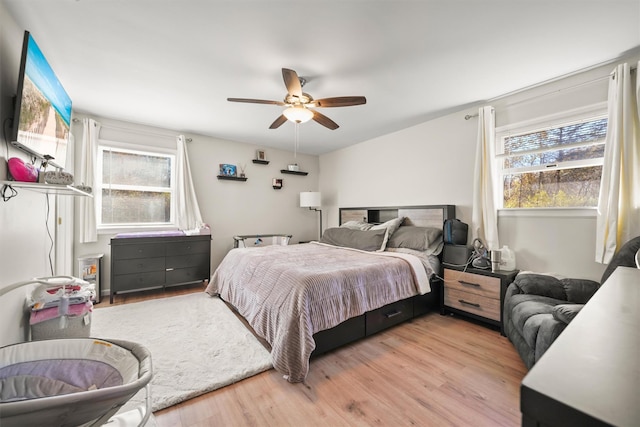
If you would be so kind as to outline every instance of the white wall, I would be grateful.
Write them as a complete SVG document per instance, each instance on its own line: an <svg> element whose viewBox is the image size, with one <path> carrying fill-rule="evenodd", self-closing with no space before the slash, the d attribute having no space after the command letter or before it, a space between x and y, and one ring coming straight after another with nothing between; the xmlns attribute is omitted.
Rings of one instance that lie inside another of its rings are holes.
<svg viewBox="0 0 640 427"><path fill-rule="evenodd" d="M293 235L292 243L317 238L318 217L316 213L299 207L299 193L303 191L314 191L318 190L319 168L319 157L298 154L295 160L303 171L308 172L307 176L283 174L279 171L294 161L293 153L269 148L265 150L269 165L252 164L259 146L229 141L198 135L185 133L186 138L192 138L187 147L194 185L204 222L210 225L212 232L212 273L233 245L233 236L240 234L273 234L284 233ZM181 132L156 128L102 118L93 117L104 126L100 136L106 139L149 145L175 146L175 137ZM82 244L75 238L75 257L104 252L102 284L103 294L110 286L110 257L109 242L114 233L100 234L97 243ZM247 182L220 180L216 179L220 162L246 166ZM272 178L283 178L283 188L277 191L272 188ZM81 134L81 124L75 122L72 130L78 138ZM81 141L76 139L76 159L80 158ZM75 118L81 118L86 114L77 114ZM80 235L76 227L76 236Z"/></svg>
<svg viewBox="0 0 640 427"><path fill-rule="evenodd" d="M321 156L320 161L321 177L320 184L328 227L338 225L338 207L417 205L426 204L456 204L458 219L471 224L473 171L477 130L477 117L466 121L464 116L478 114L475 106L422 124ZM501 245L507 245L516 252L517 269L544 272L555 272L573 277L588 278L599 281L605 266L595 262L595 211L574 210L566 212L538 215L524 211L514 216L501 213L498 222ZM603 66L477 105L493 105L496 110L496 126L502 126L522 122L559 112L607 101L608 74L614 69L614 64ZM637 55L627 59L634 64L638 59Z"/></svg>
<svg viewBox="0 0 640 427"><path fill-rule="evenodd" d="M18 196L6 202L0 201L0 290L14 283L38 277L51 275L49 262L52 243L48 234L55 236L54 214L56 197L19 189ZM0 122L5 125L5 120L13 116L13 98L16 94L18 73L23 32L6 12L4 4L0 2ZM25 307L25 298L30 288L20 288L0 297L0 346L26 340L28 331ZM2 149L0 153L0 180L6 180L6 158L19 157L27 161L29 160L20 150L10 147L6 150L4 131L0 136ZM47 197L50 203L47 209ZM51 256L55 255L55 247Z"/></svg>

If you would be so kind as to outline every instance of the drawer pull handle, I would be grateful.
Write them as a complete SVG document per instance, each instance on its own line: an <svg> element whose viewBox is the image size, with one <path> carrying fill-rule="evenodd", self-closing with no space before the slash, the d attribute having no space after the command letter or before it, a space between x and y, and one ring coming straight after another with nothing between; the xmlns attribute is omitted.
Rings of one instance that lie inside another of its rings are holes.
<svg viewBox="0 0 640 427"><path fill-rule="evenodd" d="M472 306L478 308L480 308L480 304L468 302L461 299L457 300L462 304L464 304Z"/></svg>
<svg viewBox="0 0 640 427"><path fill-rule="evenodd" d="M166 268L166 271L172 271L175 269L173 268Z"/></svg>
<svg viewBox="0 0 640 427"><path fill-rule="evenodd" d="M389 319L397 316L402 314L402 311L398 311L399 310L390 313L386 313L385 316Z"/></svg>
<svg viewBox="0 0 640 427"><path fill-rule="evenodd" d="M473 286L476 287L480 287L481 285L477 283L468 282L463 280L459 280L458 282L463 285Z"/></svg>

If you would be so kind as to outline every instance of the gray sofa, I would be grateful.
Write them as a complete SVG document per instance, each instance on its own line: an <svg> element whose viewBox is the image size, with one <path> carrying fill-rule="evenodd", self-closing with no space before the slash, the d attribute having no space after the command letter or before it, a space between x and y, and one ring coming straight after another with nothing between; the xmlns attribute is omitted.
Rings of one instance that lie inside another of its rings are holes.
<svg viewBox="0 0 640 427"><path fill-rule="evenodd" d="M612 259L599 282L585 279L557 278L550 275L531 273L520 273L508 287L504 298L503 317L505 335L513 343L528 369L534 365L598 289L618 266L636 267L635 256L640 248L640 237L636 237L625 244Z"/></svg>

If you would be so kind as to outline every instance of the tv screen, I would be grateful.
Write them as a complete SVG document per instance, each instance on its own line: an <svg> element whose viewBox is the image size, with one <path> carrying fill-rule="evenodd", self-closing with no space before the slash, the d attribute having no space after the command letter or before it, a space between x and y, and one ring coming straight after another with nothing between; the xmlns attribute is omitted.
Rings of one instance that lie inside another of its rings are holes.
<svg viewBox="0 0 640 427"><path fill-rule="evenodd" d="M48 156L54 158L48 162L58 168L65 168L67 149L70 133L71 113L71 100L53 71L42 52L29 32L25 31L19 75L13 129L11 144L42 160Z"/></svg>

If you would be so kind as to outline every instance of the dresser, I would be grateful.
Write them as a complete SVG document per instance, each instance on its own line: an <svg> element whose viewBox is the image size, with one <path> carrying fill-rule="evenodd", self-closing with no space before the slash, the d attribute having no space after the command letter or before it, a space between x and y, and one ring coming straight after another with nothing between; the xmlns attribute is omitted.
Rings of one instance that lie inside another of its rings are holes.
<svg viewBox="0 0 640 427"><path fill-rule="evenodd" d="M111 239L111 268L110 303L113 303L114 295L120 292L125 292L183 284L209 279L210 273L211 235L195 235L191 236L117 238Z"/></svg>
<svg viewBox="0 0 640 427"><path fill-rule="evenodd" d="M441 303L441 312L444 314L448 312L467 316L500 328L502 333L502 322L504 295L508 286L513 280L517 274L518 270L493 272L489 270L444 266L444 282Z"/></svg>

